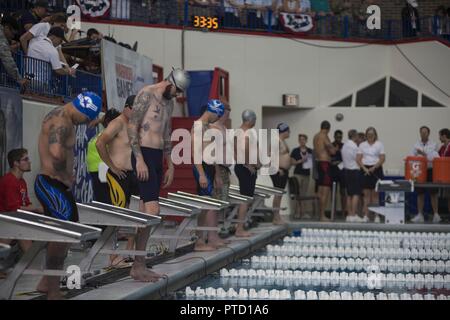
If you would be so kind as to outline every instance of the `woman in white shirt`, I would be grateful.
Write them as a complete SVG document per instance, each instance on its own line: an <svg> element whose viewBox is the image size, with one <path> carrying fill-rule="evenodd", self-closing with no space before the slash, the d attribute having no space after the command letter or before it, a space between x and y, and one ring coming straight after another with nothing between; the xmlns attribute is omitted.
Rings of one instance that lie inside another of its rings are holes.
<svg viewBox="0 0 450 320"><path fill-rule="evenodd" d="M368 208L369 204L378 204L378 194L375 190L376 182L384 177L382 166L385 161L385 156L384 145L379 141L376 129L370 126L366 131L366 141L360 144L357 156L357 162L361 169L363 176L362 181L364 201L364 205L363 209L364 213L364 219L367 223L369 220L368 214L369 212ZM375 223L379 223L380 219L378 215L375 218Z"/></svg>

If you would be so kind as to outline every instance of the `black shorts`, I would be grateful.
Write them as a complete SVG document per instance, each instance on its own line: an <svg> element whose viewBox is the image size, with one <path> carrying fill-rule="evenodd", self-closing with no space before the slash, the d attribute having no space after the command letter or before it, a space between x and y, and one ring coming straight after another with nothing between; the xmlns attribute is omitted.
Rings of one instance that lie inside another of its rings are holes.
<svg viewBox="0 0 450 320"><path fill-rule="evenodd" d="M418 194L423 194L429 192L427 193L433 194L437 194L439 190L438 188L423 188L417 187L415 189ZM432 168L428 168L427 171L427 182L431 183L433 180L433 170Z"/></svg>
<svg viewBox="0 0 450 320"><path fill-rule="evenodd" d="M94 195L94 200L100 202L108 204L112 204L110 202L110 198L108 192L108 187L107 183L104 183L100 181L98 174L98 172L89 172L90 175L92 180L92 184Z"/></svg>
<svg viewBox="0 0 450 320"><path fill-rule="evenodd" d="M253 197L254 195L257 177L257 173L252 174L244 165L240 164L236 164L234 169L235 173L238 178L239 182L240 194L246 196Z"/></svg>
<svg viewBox="0 0 450 320"><path fill-rule="evenodd" d="M350 196L361 195L362 193L362 179L361 172L358 168L354 170L344 169L344 179L346 187L347 193Z"/></svg>
<svg viewBox="0 0 450 320"><path fill-rule="evenodd" d="M132 195L139 195L139 183L133 171L127 171L125 178L121 179L109 169L108 170L106 176L110 201L109 203L115 206L125 208L129 206L130 200Z"/></svg>
<svg viewBox="0 0 450 320"><path fill-rule="evenodd" d="M214 186L215 171L215 166L203 162L202 165L204 171L208 182L208 184L206 188L201 188L199 181L200 176L198 171L195 165L193 167L194 178L195 178L197 189L197 194L201 196L213 196Z"/></svg>
<svg viewBox="0 0 450 320"><path fill-rule="evenodd" d="M43 207L45 215L51 217L66 221L78 222L79 220L77 206L74 198L70 190L71 189L61 182L46 175L38 174L36 178L34 186L36 196Z"/></svg>
<svg viewBox="0 0 450 320"><path fill-rule="evenodd" d="M317 166L318 172L318 176L317 185L320 186L332 187L331 167L331 163L326 161L318 161Z"/></svg>
<svg viewBox="0 0 450 320"><path fill-rule="evenodd" d="M144 161L148 168L149 178L147 181L138 181L140 199L145 203L159 200L159 196L162 178L163 176L163 152L161 149L157 149L145 147L141 147L141 151L144 159ZM136 159L133 153L131 157L132 165L133 169L136 175Z"/></svg>
<svg viewBox="0 0 450 320"><path fill-rule="evenodd" d="M280 175L280 173L278 171L277 174L273 175L270 176L272 180L274 187L285 189L286 186L288 181L289 176L289 172L287 169L281 168L279 170L283 171L283 175Z"/></svg>
<svg viewBox="0 0 450 320"><path fill-rule="evenodd" d="M372 174L366 175L364 171L362 170L361 169L362 179L362 185L363 189L365 189L374 190L377 182L380 178L381 181L384 177L384 175L382 167L378 167ZM365 165L365 166L368 170L374 166L369 166Z"/></svg>

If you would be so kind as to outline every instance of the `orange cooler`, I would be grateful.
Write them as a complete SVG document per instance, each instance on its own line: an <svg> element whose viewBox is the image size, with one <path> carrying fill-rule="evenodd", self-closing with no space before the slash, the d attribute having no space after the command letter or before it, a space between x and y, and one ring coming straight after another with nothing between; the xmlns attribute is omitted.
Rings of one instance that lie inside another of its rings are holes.
<svg viewBox="0 0 450 320"><path fill-rule="evenodd" d="M408 180L412 180L416 182L423 183L427 182L427 160L425 157L417 156L410 156L405 159L405 179Z"/></svg>
<svg viewBox="0 0 450 320"><path fill-rule="evenodd" d="M450 183L450 157L441 157L439 158L435 158L433 161L433 182L440 183Z"/></svg>

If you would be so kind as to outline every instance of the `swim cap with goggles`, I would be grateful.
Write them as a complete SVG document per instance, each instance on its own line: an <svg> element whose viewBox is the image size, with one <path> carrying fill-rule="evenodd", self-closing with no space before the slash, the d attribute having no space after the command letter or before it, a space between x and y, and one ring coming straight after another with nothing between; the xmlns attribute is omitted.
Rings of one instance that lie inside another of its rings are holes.
<svg viewBox="0 0 450 320"><path fill-rule="evenodd" d="M279 130L279 134L280 133L288 132L290 130L289 126L285 123L281 123L277 125L277 129Z"/></svg>
<svg viewBox="0 0 450 320"><path fill-rule="evenodd" d="M94 120L99 114L101 110L102 106L102 99L94 92L87 91L78 95L72 102L72 103L77 110L89 118L89 120Z"/></svg>
<svg viewBox="0 0 450 320"><path fill-rule="evenodd" d="M242 121L245 122L256 122L256 115L254 111L247 109L248 110L244 110L242 114Z"/></svg>
<svg viewBox="0 0 450 320"><path fill-rule="evenodd" d="M214 99L210 100L209 99L207 106L207 111L212 113L216 114L219 118L223 116L225 109L224 105L223 104L220 100Z"/></svg>
<svg viewBox="0 0 450 320"><path fill-rule="evenodd" d="M176 87L177 91L185 92L189 86L190 82L190 78L189 74L185 71L181 69L173 69L169 75L166 80L173 84Z"/></svg>

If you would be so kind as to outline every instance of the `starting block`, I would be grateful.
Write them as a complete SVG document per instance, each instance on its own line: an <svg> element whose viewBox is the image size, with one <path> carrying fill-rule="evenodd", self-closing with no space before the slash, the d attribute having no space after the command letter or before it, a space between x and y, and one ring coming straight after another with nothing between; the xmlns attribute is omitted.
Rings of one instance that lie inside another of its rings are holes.
<svg viewBox="0 0 450 320"><path fill-rule="evenodd" d="M255 198L242 195L238 193L233 192L229 192L229 201L231 205L231 209L228 213L227 210L224 210L223 220L220 222L223 222L223 229L228 230L231 226L232 223L245 223L248 221L247 219L243 220L239 220L234 218L237 216L239 210L239 206L242 204L249 204L253 202Z"/></svg>
<svg viewBox="0 0 450 320"><path fill-rule="evenodd" d="M45 248L48 242L57 242L71 244L76 244L85 241L96 239L100 236L101 229L83 225L79 223L64 221L38 214L22 210L16 212L4 213L0 213L0 238L6 239L25 240L33 240L32 246L22 257L0 287L0 299L10 299L18 279L24 274L55 276L64 276L69 274L62 270L33 270L28 268L41 250Z"/></svg>
<svg viewBox="0 0 450 320"><path fill-rule="evenodd" d="M112 238L121 227L144 228L158 225L162 221L159 216L150 215L128 209L122 208L107 204L93 201L91 204L83 204L77 203L80 220L83 224L106 226L108 227L102 232L101 236L91 248L85 258L81 261L80 266L81 271L87 273L91 267L93 261L98 254L109 254L146 256L148 251L137 251L113 249L104 249L105 245L110 242Z"/></svg>
<svg viewBox="0 0 450 320"><path fill-rule="evenodd" d="M182 218L182 220L178 226L172 234L162 234L163 231L159 232L163 227L163 223L153 230L154 231L149 239L153 240L158 239L169 240L169 244L168 248L170 253L174 253L180 240L193 240L192 237L187 237L182 235L185 230L193 223L196 223L196 217L201 211L201 207L187 204L183 202L160 197L159 200L160 211L159 215L163 220L163 222L168 218L172 217L177 218ZM140 198L136 196L132 196L130 206L131 208L138 209L139 207Z"/></svg>

